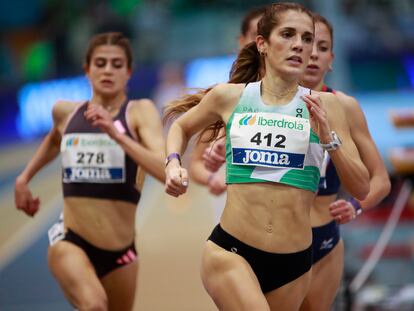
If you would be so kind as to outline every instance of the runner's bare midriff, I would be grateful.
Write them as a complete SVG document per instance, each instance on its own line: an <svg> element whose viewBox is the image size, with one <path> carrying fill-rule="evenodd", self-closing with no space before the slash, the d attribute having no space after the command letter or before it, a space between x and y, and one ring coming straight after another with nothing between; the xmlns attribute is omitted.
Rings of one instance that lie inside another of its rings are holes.
<svg viewBox="0 0 414 311"><path fill-rule="evenodd" d="M64 219L65 227L69 228L91 243L98 247L111 250L118 250L125 247L131 243L135 236L135 213L137 206L131 203L122 201L96 199L90 198L70 197L64 199Z"/></svg>
<svg viewBox="0 0 414 311"><path fill-rule="evenodd" d="M290 253L300 251L310 246L312 238L309 214L310 204L313 201L315 194L309 191L277 183L247 183L245 184L232 184L228 186L227 195L227 203L221 219L221 225L226 231L245 243L268 252L281 253Z"/></svg>
<svg viewBox="0 0 414 311"><path fill-rule="evenodd" d="M311 222L313 227L323 226L324 225L332 221L333 219L330 213L329 209L329 205L335 201L337 197L337 193L332 195L326 196L317 196L314 201L311 210Z"/></svg>

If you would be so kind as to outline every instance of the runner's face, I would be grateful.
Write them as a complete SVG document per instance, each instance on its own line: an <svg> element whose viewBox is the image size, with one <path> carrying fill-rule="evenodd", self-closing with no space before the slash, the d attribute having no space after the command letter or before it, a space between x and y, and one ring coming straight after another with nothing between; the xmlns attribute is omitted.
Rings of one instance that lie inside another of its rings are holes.
<svg viewBox="0 0 414 311"><path fill-rule="evenodd" d="M94 92L100 94L110 96L114 96L121 92L125 91L127 83L130 77L131 72L127 64L128 64L126 55L124 51L121 47L114 45L102 45L95 48L92 54L90 63L86 69L86 73L91 82Z"/></svg>
<svg viewBox="0 0 414 311"><path fill-rule="evenodd" d="M324 78L326 74L331 70L334 57L332 50L332 39L328 28L325 24L321 22L317 22L315 25L315 38L311 56L308 65L304 74L301 80L303 85L310 88L314 88L323 83Z"/></svg>
<svg viewBox="0 0 414 311"><path fill-rule="evenodd" d="M303 73L308 63L313 44L314 27L312 19L306 13L289 10L281 14L279 24L271 31L268 41L259 35L256 41L260 52L264 52L267 56L265 57L266 65L266 72L270 70L286 77L290 76L298 79Z"/></svg>

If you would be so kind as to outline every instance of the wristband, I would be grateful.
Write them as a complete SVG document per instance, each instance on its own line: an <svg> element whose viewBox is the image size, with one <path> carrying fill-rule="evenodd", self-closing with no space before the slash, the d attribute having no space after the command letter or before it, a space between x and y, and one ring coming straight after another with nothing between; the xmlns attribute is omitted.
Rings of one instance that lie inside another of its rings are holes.
<svg viewBox="0 0 414 311"><path fill-rule="evenodd" d="M120 120L115 120L113 123L113 124L119 133L124 134L126 131Z"/></svg>
<svg viewBox="0 0 414 311"><path fill-rule="evenodd" d="M363 210L361 204L360 205L359 201L352 197L349 201L354 208L355 210L356 216L360 215L361 214Z"/></svg>
<svg viewBox="0 0 414 311"><path fill-rule="evenodd" d="M207 183L209 184L211 181L215 174L216 173L212 173L208 176Z"/></svg>
<svg viewBox="0 0 414 311"><path fill-rule="evenodd" d="M179 154L177 153L172 153L168 155L165 161L165 166L167 166L172 159L176 159L178 160L180 165L181 165L181 159Z"/></svg>

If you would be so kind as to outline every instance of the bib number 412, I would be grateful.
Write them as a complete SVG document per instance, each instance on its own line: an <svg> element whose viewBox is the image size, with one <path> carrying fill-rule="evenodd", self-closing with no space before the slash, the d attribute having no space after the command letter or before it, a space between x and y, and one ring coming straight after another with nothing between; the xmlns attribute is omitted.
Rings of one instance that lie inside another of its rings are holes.
<svg viewBox="0 0 414 311"><path fill-rule="evenodd" d="M280 134L272 135L272 133L268 133L268 134L263 136L263 140L262 138L262 134L261 132L257 132L250 140L250 142L254 143L258 146L262 145L262 143L269 147L273 146L272 145L272 141L275 140L276 142L273 147L282 148L286 148L286 146L284 143L286 140L286 136Z"/></svg>

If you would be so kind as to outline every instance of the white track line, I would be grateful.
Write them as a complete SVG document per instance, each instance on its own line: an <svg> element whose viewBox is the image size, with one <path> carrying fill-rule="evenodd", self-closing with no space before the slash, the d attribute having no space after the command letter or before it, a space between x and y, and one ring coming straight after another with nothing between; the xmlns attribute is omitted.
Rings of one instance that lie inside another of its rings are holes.
<svg viewBox="0 0 414 311"><path fill-rule="evenodd" d="M405 180L401 188L390 215L388 220L380 236L371 253L365 263L351 282L349 286L351 293L355 294L364 284L375 267L380 259L391 237L394 230L397 225L402 212L409 197L412 189L412 185L409 180Z"/></svg>
<svg viewBox="0 0 414 311"><path fill-rule="evenodd" d="M42 208L42 209L35 217L34 221L23 226L8 239L0 248L0 271L8 265L13 260L22 253L45 232L47 227L50 223L52 218L56 216L56 221L59 213L56 209L59 207L63 206L62 197L61 192L51 198Z"/></svg>

